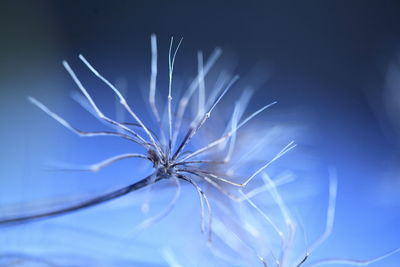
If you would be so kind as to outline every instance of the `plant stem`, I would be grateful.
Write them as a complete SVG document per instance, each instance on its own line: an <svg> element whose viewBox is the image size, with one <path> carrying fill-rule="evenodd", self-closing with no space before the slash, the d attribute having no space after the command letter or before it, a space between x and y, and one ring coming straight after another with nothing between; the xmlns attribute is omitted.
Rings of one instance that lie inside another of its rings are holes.
<svg viewBox="0 0 400 267"><path fill-rule="evenodd" d="M123 196L140 189L152 183L159 181L163 177L156 177L155 181L151 174L135 183L112 192L102 195L96 197L68 207L56 210L46 212L42 213L10 218L0 219L0 225L5 225L23 223L45 218L63 215L72 212L91 207Z"/></svg>

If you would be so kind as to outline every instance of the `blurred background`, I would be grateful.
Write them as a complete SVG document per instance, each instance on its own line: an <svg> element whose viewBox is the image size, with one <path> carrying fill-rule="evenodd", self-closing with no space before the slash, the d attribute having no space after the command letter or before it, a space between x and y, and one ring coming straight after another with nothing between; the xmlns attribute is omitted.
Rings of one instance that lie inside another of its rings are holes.
<svg viewBox="0 0 400 267"><path fill-rule="evenodd" d="M121 162L98 173L53 172L46 169L47 165L62 163L89 164L119 153L136 151L123 141L77 138L27 101L26 96L34 96L84 130L98 130L102 126L68 97L77 88L61 65L65 58L88 85L104 89L79 61L77 55L82 52L105 76L122 85L133 106L141 106L140 115L148 119L149 112L143 107L150 71L150 33L156 33L158 38L160 72L166 74L169 37L184 38L175 70L177 76L190 77L196 72L196 53L200 48L208 56L215 47L222 48L225 56L224 65L245 77L244 81L257 88L251 109L276 99L278 103L269 119L289 127L285 135L299 143L298 151L291 155L292 167L299 177L307 176L322 184L311 190L311 202L304 202L303 220L307 222L326 208L328 167L333 166L337 169L339 184L334 232L328 240L312 257L316 259L330 256L360 259L372 258L400 246L400 75L400 4L396 1L376 1L38 1L1 1L0 9L0 206L25 211L24 206L17 203L35 200L65 199L109 191L144 176L151 166ZM107 219L115 212L114 220L127 220L137 224L142 219L139 215L141 199L133 196L96 211L96 209L53 220L1 230L0 253L25 253L29 255L44 255L85 251L84 257L109 251L99 257L102 262L115 258L126 248L119 242L113 243L108 234L122 235L126 229L111 229ZM126 252L132 266L164 266L163 256L170 250L163 249L170 241L176 247L186 243L198 226L197 220L188 226L186 221L175 222L173 215L131 243L135 255ZM117 103L108 91L91 89L100 105L113 113ZM400 255L396 255L373 266L398 266ZM160 187L160 194L152 197L156 206L172 195ZM71 226L75 220L86 226L85 241L79 242L84 234ZM159 81L161 96L166 96L167 79L165 74ZM324 228L320 215L317 228L305 229L315 235ZM199 204L192 191L182 197ZM207 262L199 253L195 253L200 267ZM124 217L118 211L122 207L133 212ZM189 212L191 208L181 204L181 213Z"/></svg>

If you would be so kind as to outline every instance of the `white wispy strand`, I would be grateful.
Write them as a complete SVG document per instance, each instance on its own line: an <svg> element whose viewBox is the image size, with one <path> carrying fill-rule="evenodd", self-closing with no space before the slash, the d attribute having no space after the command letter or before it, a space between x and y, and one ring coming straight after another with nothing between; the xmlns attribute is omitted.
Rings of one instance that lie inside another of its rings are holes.
<svg viewBox="0 0 400 267"><path fill-rule="evenodd" d="M171 55L173 43L173 37L171 37L171 39L169 51L169 58L168 56L169 62L169 76L168 97L168 115L169 135L169 153L167 154L170 154L172 149L173 149L172 144L173 133L172 128L172 82L175 59L177 52L182 42L183 38L182 37L178 44L173 55L172 60L171 59Z"/></svg>
<svg viewBox="0 0 400 267"><path fill-rule="evenodd" d="M199 149L183 158L182 161L185 161L198 155L218 145L223 142L227 139L231 137L233 133L237 131L252 119L269 107L277 103L278 102L274 102L267 105L266 105L255 112L253 113L235 128L220 138Z"/></svg>
<svg viewBox="0 0 400 267"><path fill-rule="evenodd" d="M198 116L204 113L205 105L205 85L204 74L203 57L203 53L200 51L198 51L198 70L199 84L198 107Z"/></svg>
<svg viewBox="0 0 400 267"><path fill-rule="evenodd" d="M148 136L153 144L154 146L161 155L162 153L161 149L159 146L156 142L153 136L149 130L144 124L139 117L135 114L128 104L124 96L120 93L118 89L105 78L100 74L98 72L82 55L79 55L79 57L84 64L101 80L113 90L120 100L120 102L128 112L139 124ZM143 139L142 136L141 139Z"/></svg>
<svg viewBox="0 0 400 267"><path fill-rule="evenodd" d="M197 76L192 82L184 93L179 102L178 108L176 112L176 122L174 128L173 145L173 147L175 143L182 124L183 117L190 100L193 94L198 87L199 83L199 74L197 74ZM212 54L207 61L204 67L203 72L203 76L207 75L210 70L216 62L221 55L222 54L222 50L218 48L214 50Z"/></svg>
<svg viewBox="0 0 400 267"><path fill-rule="evenodd" d="M149 101L151 109L158 123L160 123L160 117L155 101L156 90L157 70L157 39L155 34L151 34L151 73L149 91Z"/></svg>
<svg viewBox="0 0 400 267"><path fill-rule="evenodd" d="M124 125L113 120L103 114L97 106L90 95L77 77L75 73L66 61L63 61L63 65L75 83L84 95L96 113L99 118L115 126L117 126L126 131L132 134L137 138L140 143L145 144L146 144L146 141L138 134Z"/></svg>

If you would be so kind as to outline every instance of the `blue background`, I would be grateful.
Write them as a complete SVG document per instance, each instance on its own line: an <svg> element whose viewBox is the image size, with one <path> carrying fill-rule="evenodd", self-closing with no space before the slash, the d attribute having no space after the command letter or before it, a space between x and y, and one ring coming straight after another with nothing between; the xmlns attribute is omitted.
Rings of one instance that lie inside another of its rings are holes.
<svg viewBox="0 0 400 267"><path fill-rule="evenodd" d="M140 115L149 120L143 100L150 70L150 33L157 33L161 58L166 64L169 36L185 37L176 68L176 76L192 75L196 70L196 50L201 49L208 55L215 46L221 47L227 54L225 64L251 80L253 69L261 70L252 81L258 90L251 104L255 108L272 100L280 102L271 115L276 123L295 126L285 135L299 143L299 147L287 162L301 176L311 176L320 186L307 195L312 200L302 205L304 222L312 221L314 214L321 216L326 205L327 167L336 166L339 179L336 223L332 237L313 255L314 259L328 256L354 258L370 258L400 246L400 172L399 137L400 71L399 57L400 25L400 5L394 1L209 1L88 1L84 2L58 1L12 2L5 1L0 4L0 201L2 208L31 200L54 200L89 195L125 185L147 174L151 166L137 165L135 160L119 163L95 174L48 171L45 165L60 162L85 164L98 161L121 152L138 151L136 147L121 141L78 138L39 111L25 99L29 95L36 97L70 121L88 130L101 126L68 98L75 86L62 67L61 60L66 59L89 85L103 89L93 93L101 106L113 113L117 103L77 60L78 53L84 54L111 80L124 80L128 86L127 95L133 106L140 106ZM88 235L86 244L96 244L100 251L110 251L110 255L102 254L100 260L117 258L111 253L120 253L120 247L102 243L100 234L122 234L126 229L111 229L107 219L115 212L116 218L137 223L141 221L140 198L130 197L109 206L55 219L53 224L79 222L96 232ZM42 222L5 230L0 241L0 252L9 250L40 254L43 249L63 249L62 244L52 245L51 227ZM133 243L135 258L144 262L162 264L158 250L172 237L174 246L190 241L176 237L183 230L171 216ZM66 253L78 230L54 228L56 235L65 239ZM400 254L373 266L399 266ZM161 189L160 196L152 196L157 206L172 193ZM323 229L323 222L308 230L314 236ZM82 245L86 255L99 254L89 245ZM185 199L179 206L182 217L189 208ZM190 192L182 197L198 205L195 195ZM119 213L118 203L127 210L131 209L133 214ZM167 85L166 74L158 83ZM194 233L198 222L192 223ZM167 86L161 89L165 97ZM293 195L299 192L293 187Z"/></svg>

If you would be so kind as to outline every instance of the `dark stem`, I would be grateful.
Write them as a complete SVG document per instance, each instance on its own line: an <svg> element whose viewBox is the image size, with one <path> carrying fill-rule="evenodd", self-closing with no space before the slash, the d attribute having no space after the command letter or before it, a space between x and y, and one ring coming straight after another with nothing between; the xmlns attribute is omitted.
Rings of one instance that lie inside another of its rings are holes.
<svg viewBox="0 0 400 267"><path fill-rule="evenodd" d="M303 263L305 263L309 256L309 254L306 254L304 258L302 260L296 267L301 267L299 266L303 265Z"/></svg>
<svg viewBox="0 0 400 267"><path fill-rule="evenodd" d="M65 208L47 212L36 214L23 216L19 217L15 217L0 219L0 225L5 225L12 224L23 223L40 219L57 216L63 215L67 213L76 211L94 206L126 195L132 192L140 189L152 183L159 181L162 177L157 176L155 180L152 177L152 175L150 175L135 183L125 187L117 190L85 201L75 205L70 206Z"/></svg>

